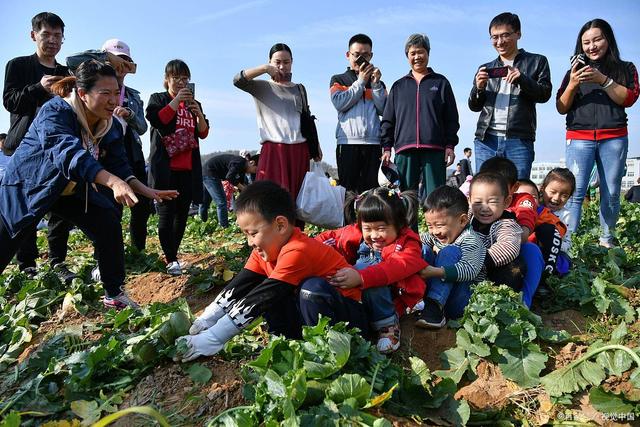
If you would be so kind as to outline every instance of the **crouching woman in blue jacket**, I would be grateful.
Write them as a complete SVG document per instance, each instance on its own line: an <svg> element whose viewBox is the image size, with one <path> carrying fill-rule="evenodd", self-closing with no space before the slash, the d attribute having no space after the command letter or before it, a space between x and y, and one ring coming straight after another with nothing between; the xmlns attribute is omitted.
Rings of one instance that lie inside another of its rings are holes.
<svg viewBox="0 0 640 427"><path fill-rule="evenodd" d="M22 240L47 212L52 212L75 224L92 240L99 255L98 263L105 291L104 303L106 307L122 308L136 305L122 290L125 277L123 244L120 209L116 202L131 207L138 201L134 193L159 201L175 198L178 192L172 190L161 191L150 189L135 178L128 164L122 140L122 128L112 117L120 92L115 72L112 67L91 59L80 65L75 74L56 83L54 90L58 95L42 106L22 142L7 165L0 187L0 274L13 257Z"/></svg>

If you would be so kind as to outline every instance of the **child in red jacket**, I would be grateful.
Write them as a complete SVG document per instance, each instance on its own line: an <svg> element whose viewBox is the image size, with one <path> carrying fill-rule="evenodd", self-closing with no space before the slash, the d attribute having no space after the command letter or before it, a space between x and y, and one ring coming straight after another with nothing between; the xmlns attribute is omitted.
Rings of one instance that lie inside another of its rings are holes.
<svg viewBox="0 0 640 427"><path fill-rule="evenodd" d="M357 223L335 230L322 233L315 238L339 251L354 268L344 268L339 270L329 280L331 284L341 289L362 288L362 301L373 329L378 332L377 348L382 353L390 353L398 349L400 345L399 317L415 306L423 297L426 285L417 273L427 266L421 255L421 244L419 236L409 228L410 218L416 214L417 202L414 193L400 193L383 187L367 191L358 197L353 204L357 217Z"/></svg>

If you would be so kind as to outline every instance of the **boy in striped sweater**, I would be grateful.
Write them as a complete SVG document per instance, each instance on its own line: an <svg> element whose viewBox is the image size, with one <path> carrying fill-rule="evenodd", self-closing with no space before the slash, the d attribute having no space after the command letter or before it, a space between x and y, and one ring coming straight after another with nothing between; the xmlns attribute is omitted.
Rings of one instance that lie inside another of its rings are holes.
<svg viewBox="0 0 640 427"><path fill-rule="evenodd" d="M425 217L428 228L428 233L421 235L423 246L423 256L430 265L421 271L421 276L429 282L424 298L424 308L415 326L426 328L441 328L446 322L446 318L457 318L461 316L471 296L471 284L484 278L482 269L486 253L482 240L470 227L468 211L469 207L467 199L459 189L445 185L437 188L428 196L424 204Z"/></svg>
<svg viewBox="0 0 640 427"><path fill-rule="evenodd" d="M471 224L473 229L479 236L487 249L487 254L484 263L488 279L497 284L504 284L517 291L521 291L526 267L520 255L522 229L516 220L516 215L507 209L512 199L507 182L502 175L485 172L474 177L471 183L469 200L471 204L472 217Z"/></svg>

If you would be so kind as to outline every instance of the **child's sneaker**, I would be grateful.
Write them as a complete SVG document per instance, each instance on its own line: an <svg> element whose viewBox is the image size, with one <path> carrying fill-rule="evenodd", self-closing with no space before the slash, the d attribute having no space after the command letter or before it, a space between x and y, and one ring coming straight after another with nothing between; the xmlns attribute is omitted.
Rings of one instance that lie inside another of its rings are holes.
<svg viewBox="0 0 640 427"><path fill-rule="evenodd" d="M167 273L171 275L178 276L183 274L182 268L178 261L170 262L167 266Z"/></svg>
<svg viewBox="0 0 640 427"><path fill-rule="evenodd" d="M425 299L425 306L419 318L416 322L416 326L427 329L437 329L441 328L446 324L446 320L443 313L442 307L435 301L431 299Z"/></svg>
<svg viewBox="0 0 640 427"><path fill-rule="evenodd" d="M114 308L117 310L121 310L125 308L130 307L136 310L140 308L139 305L129 298L127 294L123 291L118 295L114 297L109 297L105 295L103 301L104 306L107 308Z"/></svg>
<svg viewBox="0 0 640 427"><path fill-rule="evenodd" d="M381 328L378 333L378 340L376 345L379 352L383 354L389 354L395 352L400 346L400 334L401 332L399 324L397 320L393 325L386 327Z"/></svg>

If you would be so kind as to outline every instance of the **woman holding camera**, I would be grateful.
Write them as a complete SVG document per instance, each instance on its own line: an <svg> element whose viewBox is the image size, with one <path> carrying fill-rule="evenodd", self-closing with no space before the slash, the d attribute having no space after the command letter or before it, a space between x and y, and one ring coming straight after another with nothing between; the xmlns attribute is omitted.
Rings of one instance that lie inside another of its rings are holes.
<svg viewBox="0 0 640 427"><path fill-rule="evenodd" d="M615 246L614 229L619 215L621 182L625 166L628 147L627 116L625 110L636 102L639 92L637 71L633 63L621 60L613 30L607 22L601 19L594 19L584 24L578 34L571 68L566 74L557 95L556 107L560 114L566 115L566 165L576 176L576 190L567 205L569 211L568 230L573 233L579 226L583 199L588 190L589 178L593 165L597 165L601 188L600 219L602 230L599 245L609 248Z"/></svg>
<svg viewBox="0 0 640 427"><path fill-rule="evenodd" d="M305 175L309 168L310 157L319 162L322 158L320 147L310 147L302 134L300 117L305 99L303 97L304 88L297 84L291 82L292 58L292 51L286 44L277 43L269 50L269 63L242 71L233 78L234 85L253 96L257 109L261 148L256 180L271 180L288 190L295 200L300 189ZM268 74L272 80L256 80L257 76Z"/></svg>
<svg viewBox="0 0 640 427"><path fill-rule="evenodd" d="M176 188L180 195L174 200L157 206L159 218L158 232L160 241L166 260L168 273L174 275L182 275L182 268L177 257L180 244L184 234L191 202L200 203L202 199L202 191L203 183L201 162L198 139L208 137L209 125L202 111L201 104L193 98L193 85L188 84L191 77L190 71L186 63L176 58L168 62L165 68L164 82L165 92L155 93L151 95L146 111L146 117L151 126L151 137L149 183L151 187L158 189Z"/></svg>
<svg viewBox="0 0 640 427"><path fill-rule="evenodd" d="M4 270L25 237L30 226L37 223L47 212L52 212L77 226L92 240L99 255L98 263L105 292L104 306L117 309L136 305L122 289L125 280L124 249L120 220L121 214L115 202L132 207L139 201L133 192L160 202L176 197L176 192L171 190L163 191L152 190L135 178L128 163L122 141L123 133L120 124L113 120L112 115L117 106L120 93L115 71L112 67L90 59L80 65L73 76L67 77L55 83L52 88L59 96L53 98L41 107L28 132L9 161L0 188L0 272Z"/></svg>

